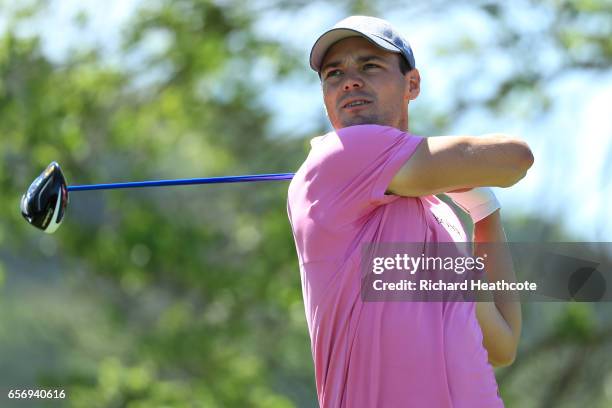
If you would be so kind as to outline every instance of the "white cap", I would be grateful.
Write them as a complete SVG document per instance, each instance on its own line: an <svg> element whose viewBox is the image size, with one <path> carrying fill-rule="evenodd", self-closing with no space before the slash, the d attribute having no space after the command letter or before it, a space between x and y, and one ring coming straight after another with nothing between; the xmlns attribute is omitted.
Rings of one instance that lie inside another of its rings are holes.
<svg viewBox="0 0 612 408"><path fill-rule="evenodd" d="M408 63L411 69L415 68L415 62L412 50L409 44L390 23L382 19L368 16L352 16L338 22L334 27L320 36L312 47L310 55L310 66L314 71L319 72L323 60L327 52L332 45L341 40L350 37L360 36L365 38L377 46L391 52L400 53Z"/></svg>

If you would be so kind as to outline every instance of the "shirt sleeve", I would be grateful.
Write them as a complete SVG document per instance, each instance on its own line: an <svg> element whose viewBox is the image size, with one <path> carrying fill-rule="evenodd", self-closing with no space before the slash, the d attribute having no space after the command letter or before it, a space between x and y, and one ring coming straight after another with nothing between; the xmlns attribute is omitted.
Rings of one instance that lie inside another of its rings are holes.
<svg viewBox="0 0 612 408"><path fill-rule="evenodd" d="M423 138L403 132L395 128L376 125L359 125L340 129L314 141L308 162L307 176L312 205L311 213L316 220L342 225L353 222L364 216L377 207L394 200L398 196L384 195L393 177L414 152Z"/></svg>

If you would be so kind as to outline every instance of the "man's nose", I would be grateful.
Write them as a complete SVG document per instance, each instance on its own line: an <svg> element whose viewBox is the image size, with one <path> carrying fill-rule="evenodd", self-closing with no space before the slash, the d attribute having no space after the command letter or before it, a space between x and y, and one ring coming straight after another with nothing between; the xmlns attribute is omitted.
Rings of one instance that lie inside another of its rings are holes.
<svg viewBox="0 0 612 408"><path fill-rule="evenodd" d="M363 82L359 75L355 74L347 74L344 80L343 89L343 90L348 91L353 89L357 89L363 87Z"/></svg>

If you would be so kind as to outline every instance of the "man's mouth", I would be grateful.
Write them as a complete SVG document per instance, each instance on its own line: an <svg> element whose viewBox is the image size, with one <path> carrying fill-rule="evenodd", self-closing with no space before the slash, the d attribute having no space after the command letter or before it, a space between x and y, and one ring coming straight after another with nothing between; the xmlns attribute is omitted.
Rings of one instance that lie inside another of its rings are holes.
<svg viewBox="0 0 612 408"><path fill-rule="evenodd" d="M363 99L357 99L359 100L354 100L347 103L343 105L343 108L353 108L355 107L367 105L372 103L373 102Z"/></svg>

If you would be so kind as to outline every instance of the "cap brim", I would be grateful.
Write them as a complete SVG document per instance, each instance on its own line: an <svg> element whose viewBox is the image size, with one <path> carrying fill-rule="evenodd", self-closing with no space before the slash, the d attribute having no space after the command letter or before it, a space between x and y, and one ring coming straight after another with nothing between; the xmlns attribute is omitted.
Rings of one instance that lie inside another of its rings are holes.
<svg viewBox="0 0 612 408"><path fill-rule="evenodd" d="M398 47L387 41L369 33L364 33L356 30L344 28L336 28L328 31L321 35L317 40L311 50L310 57L310 66L314 71L319 72L322 61L330 47L337 42L346 38L358 36L365 38L377 46L391 52L401 53L401 51Z"/></svg>

